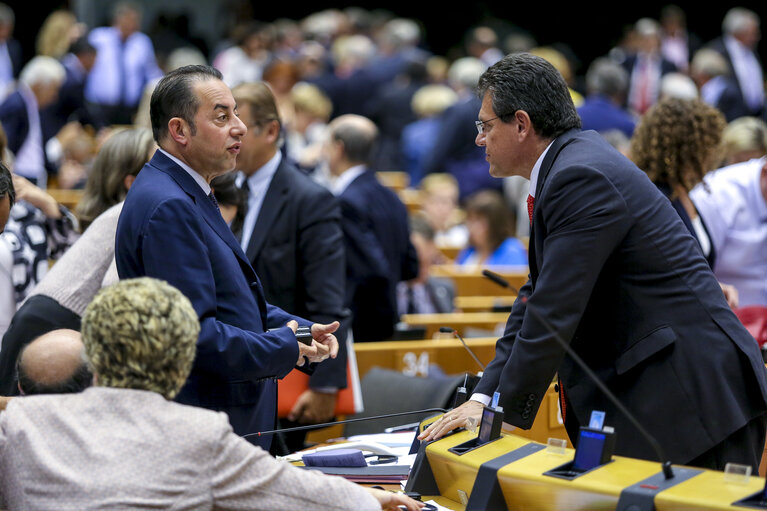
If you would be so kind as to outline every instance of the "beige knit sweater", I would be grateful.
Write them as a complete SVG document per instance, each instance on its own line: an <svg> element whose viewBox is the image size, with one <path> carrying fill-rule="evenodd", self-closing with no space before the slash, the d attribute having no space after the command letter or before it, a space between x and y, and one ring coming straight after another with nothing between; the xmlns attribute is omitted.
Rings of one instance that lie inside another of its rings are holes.
<svg viewBox="0 0 767 511"><path fill-rule="evenodd" d="M40 283L32 291L29 296L44 295L54 299L62 306L81 316L90 302L101 287L114 283L118 280L114 259L115 236L118 219L124 202L120 202L97 217L83 234L51 268Z"/></svg>

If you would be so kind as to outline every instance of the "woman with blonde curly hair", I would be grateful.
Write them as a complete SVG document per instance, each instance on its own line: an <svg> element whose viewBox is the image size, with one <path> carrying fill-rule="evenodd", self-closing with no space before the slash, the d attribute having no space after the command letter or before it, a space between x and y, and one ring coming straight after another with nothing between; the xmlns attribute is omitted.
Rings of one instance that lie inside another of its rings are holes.
<svg viewBox="0 0 767 511"><path fill-rule="evenodd" d="M698 99L667 98L660 101L644 114L631 140L630 157L638 167L644 170L652 181L669 199L690 232L697 240L710 266L713 267L716 254L705 226L689 196L690 190L702 181L705 174L716 168L721 156L723 132L727 124L724 116L720 111ZM729 304L733 307L737 306L737 293L733 287L721 284Z"/></svg>

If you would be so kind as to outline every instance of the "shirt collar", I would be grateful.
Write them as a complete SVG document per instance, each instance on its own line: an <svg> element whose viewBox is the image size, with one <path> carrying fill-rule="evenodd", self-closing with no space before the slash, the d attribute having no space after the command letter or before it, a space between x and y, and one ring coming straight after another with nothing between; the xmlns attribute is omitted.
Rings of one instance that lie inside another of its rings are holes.
<svg viewBox="0 0 767 511"><path fill-rule="evenodd" d="M18 91L28 108L29 107L33 107L33 110L37 110L37 103L36 98L31 88L24 83L20 82L18 84Z"/></svg>
<svg viewBox="0 0 767 511"><path fill-rule="evenodd" d="M366 171L366 167L363 165L358 165L348 169L334 180L331 184L330 187L332 193L337 196L342 194L354 180Z"/></svg>
<svg viewBox="0 0 767 511"><path fill-rule="evenodd" d="M211 187L203 177L198 173L186 164L177 158L161 148L159 150L183 169L193 178L202 189L204 191L205 195L209 195L211 192Z"/></svg>
<svg viewBox="0 0 767 511"><path fill-rule="evenodd" d="M724 38L724 42L726 47L731 54L737 52L737 57L742 55L752 53L749 49L734 37L730 35L726 35Z"/></svg>
<svg viewBox="0 0 767 511"><path fill-rule="evenodd" d="M545 149L541 154L537 160L531 172L530 181L530 189L529 194L534 197L536 191L538 178L543 161L549 149L553 143L553 139L552 141Z"/></svg>

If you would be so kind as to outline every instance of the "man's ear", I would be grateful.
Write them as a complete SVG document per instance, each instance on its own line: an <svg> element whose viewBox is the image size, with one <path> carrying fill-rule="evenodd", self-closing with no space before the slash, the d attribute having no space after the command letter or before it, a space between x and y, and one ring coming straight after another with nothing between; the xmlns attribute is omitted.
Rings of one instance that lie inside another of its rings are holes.
<svg viewBox="0 0 767 511"><path fill-rule="evenodd" d="M280 133L281 128L279 122L275 120L268 122L265 128L263 128L267 130L268 141L271 143L275 143L279 139Z"/></svg>
<svg viewBox="0 0 767 511"><path fill-rule="evenodd" d="M517 131L520 136L526 136L532 134L533 130L532 122L527 112L523 110L517 110L514 115L514 118L517 123Z"/></svg>
<svg viewBox="0 0 767 511"><path fill-rule="evenodd" d="M169 137L178 144L182 145L186 145L191 134L190 128L187 122L178 117L173 117L168 122Z"/></svg>

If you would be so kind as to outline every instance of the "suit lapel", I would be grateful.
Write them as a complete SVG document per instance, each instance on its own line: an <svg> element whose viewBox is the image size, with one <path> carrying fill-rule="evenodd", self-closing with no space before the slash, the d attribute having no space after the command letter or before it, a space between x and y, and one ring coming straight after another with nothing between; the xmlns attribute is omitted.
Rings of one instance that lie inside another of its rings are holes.
<svg viewBox="0 0 767 511"><path fill-rule="evenodd" d="M151 162L155 167L169 175L195 202L204 220L231 249L240 261L240 265L247 276L249 280L257 280L256 275L235 237L219 212L197 182L182 168L161 152L157 151Z"/></svg>
<svg viewBox="0 0 767 511"><path fill-rule="evenodd" d="M254 261L259 255L268 234L276 219L288 201L290 188L289 177L284 167L284 160L277 169L267 190L257 219L247 247L246 256L249 261Z"/></svg>
<svg viewBox="0 0 767 511"><path fill-rule="evenodd" d="M546 201L542 196L544 183L560 151L573 140L580 130L571 130L556 138L549 149L543 161L539 173L535 193L535 199L533 215L533 219L535 219L535 213L541 205L541 201ZM536 222L533 221L530 229L530 233L528 245L528 256L531 278L534 284L538 274L538 267L536 257ZM538 231L543 230L545 234L545 226L539 226Z"/></svg>

